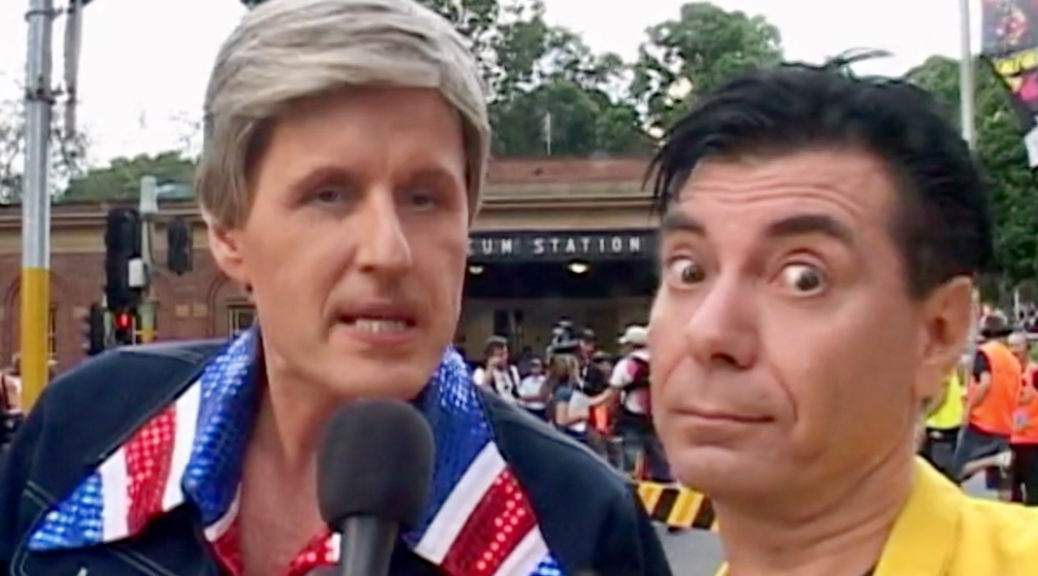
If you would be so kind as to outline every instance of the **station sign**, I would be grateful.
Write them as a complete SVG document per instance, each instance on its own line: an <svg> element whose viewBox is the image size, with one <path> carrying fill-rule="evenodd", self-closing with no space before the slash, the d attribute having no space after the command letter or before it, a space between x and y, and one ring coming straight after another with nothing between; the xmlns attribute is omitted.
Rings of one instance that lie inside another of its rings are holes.
<svg viewBox="0 0 1038 576"><path fill-rule="evenodd" d="M570 231L548 232L529 231L507 232L487 232L473 233L469 240L469 257L480 262L542 262L584 260L588 261L653 259L656 251L656 234L654 230L610 230L606 231Z"/></svg>

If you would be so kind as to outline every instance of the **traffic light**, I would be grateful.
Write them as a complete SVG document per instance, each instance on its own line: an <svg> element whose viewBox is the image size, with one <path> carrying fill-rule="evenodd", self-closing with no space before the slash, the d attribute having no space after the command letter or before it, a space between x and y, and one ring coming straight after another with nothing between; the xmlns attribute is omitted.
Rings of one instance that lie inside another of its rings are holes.
<svg viewBox="0 0 1038 576"><path fill-rule="evenodd" d="M140 298L140 289L132 287L130 281L130 262L141 256L141 233L140 216L136 210L120 208L111 210L107 215L105 236L106 252L105 268L106 272L106 282L105 287L106 303L109 310L121 310L136 307Z"/></svg>
<svg viewBox="0 0 1038 576"><path fill-rule="evenodd" d="M85 320L85 341L84 348L87 355L92 356L102 353L105 349L106 331L105 312L100 304L95 303L91 305Z"/></svg>
<svg viewBox="0 0 1038 576"><path fill-rule="evenodd" d="M185 219L178 217L169 221L167 229L167 267L173 273L179 275L192 270L193 245L191 225Z"/></svg>
<svg viewBox="0 0 1038 576"><path fill-rule="evenodd" d="M113 318L113 339L116 346L133 345L135 342L135 323L133 315L127 311L118 311Z"/></svg>

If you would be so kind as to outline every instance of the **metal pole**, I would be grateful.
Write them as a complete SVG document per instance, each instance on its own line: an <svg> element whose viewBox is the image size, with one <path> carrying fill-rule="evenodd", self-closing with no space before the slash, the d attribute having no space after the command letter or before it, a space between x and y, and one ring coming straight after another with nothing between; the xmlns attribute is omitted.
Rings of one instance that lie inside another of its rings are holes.
<svg viewBox="0 0 1038 576"><path fill-rule="evenodd" d="M47 383L49 354L48 339L50 304L50 200L48 188L48 167L53 94L51 84L52 60L51 54L52 44L51 36L54 14L51 0L30 0L30 7L26 17L29 26L28 37L25 97L26 129L25 169L22 200L23 213L21 295L21 343L22 403L26 410L31 408Z"/></svg>
<svg viewBox="0 0 1038 576"><path fill-rule="evenodd" d="M976 143L975 124L975 68L972 54L971 35L970 0L960 0L960 105L962 133L964 139L973 149Z"/></svg>
<svg viewBox="0 0 1038 576"><path fill-rule="evenodd" d="M140 182L139 203L139 211L141 218L141 255L144 265L146 282L142 290L141 301L138 307L139 325L139 342L147 343L155 341L156 325L156 313L151 286L151 277L153 268L152 255L152 232L154 217L157 212L157 180L151 176L143 176Z"/></svg>
<svg viewBox="0 0 1038 576"><path fill-rule="evenodd" d="M975 149L976 143L975 120L975 69L971 43L972 33L970 13L971 9L971 0L959 0L960 22L960 108L962 137L971 149ZM972 305L971 328L966 349L967 355L965 365L967 378L971 377L974 359L976 352L979 326L978 319L981 302L980 290L975 288L973 292Z"/></svg>
<svg viewBox="0 0 1038 576"><path fill-rule="evenodd" d="M66 23L64 49L65 81L66 100L65 107L65 137L71 139L76 137L77 127L76 114L78 102L78 76L82 34L82 28L83 0L70 0L66 12Z"/></svg>

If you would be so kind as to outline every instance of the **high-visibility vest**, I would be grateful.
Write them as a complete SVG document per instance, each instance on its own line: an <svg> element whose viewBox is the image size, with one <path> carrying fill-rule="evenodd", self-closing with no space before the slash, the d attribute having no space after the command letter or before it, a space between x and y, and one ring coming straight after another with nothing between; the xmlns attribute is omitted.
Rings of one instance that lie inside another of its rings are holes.
<svg viewBox="0 0 1038 576"><path fill-rule="evenodd" d="M945 380L945 394L942 404L927 418L926 425L927 429L942 430L949 430L962 426L965 408L963 401L963 386L962 379L958 370L953 370Z"/></svg>
<svg viewBox="0 0 1038 576"><path fill-rule="evenodd" d="M1038 391L1034 386L1035 375L1038 371L1038 365L1029 362L1023 373L1017 407L1014 413L1014 429L1011 439L1011 444L1038 444Z"/></svg>
<svg viewBox="0 0 1038 576"><path fill-rule="evenodd" d="M1016 409L1022 370L1019 362L1007 346L997 341L990 341L981 346L990 366L991 384L987 394L979 404L973 407L969 416L971 425L984 432L1009 438L1013 430L1013 414Z"/></svg>
<svg viewBox="0 0 1038 576"><path fill-rule="evenodd" d="M593 429L606 436L612 432L612 422L610 416L611 406L593 406L590 411L590 423Z"/></svg>

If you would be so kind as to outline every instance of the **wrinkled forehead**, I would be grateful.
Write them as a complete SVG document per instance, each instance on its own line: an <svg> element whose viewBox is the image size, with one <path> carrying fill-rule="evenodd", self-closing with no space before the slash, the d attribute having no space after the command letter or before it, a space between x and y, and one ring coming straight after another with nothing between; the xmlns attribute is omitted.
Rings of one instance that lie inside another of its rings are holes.
<svg viewBox="0 0 1038 576"><path fill-rule="evenodd" d="M889 223L894 215L894 206L899 197L900 182L882 160L869 153L847 148L830 149L812 149L786 154L772 152L707 158L698 163L677 189L664 213L664 232L674 228L667 222L677 220L706 226L714 216L731 223L735 218L744 225L751 219L766 221L791 214L826 216L846 228L853 228L862 223Z"/></svg>

